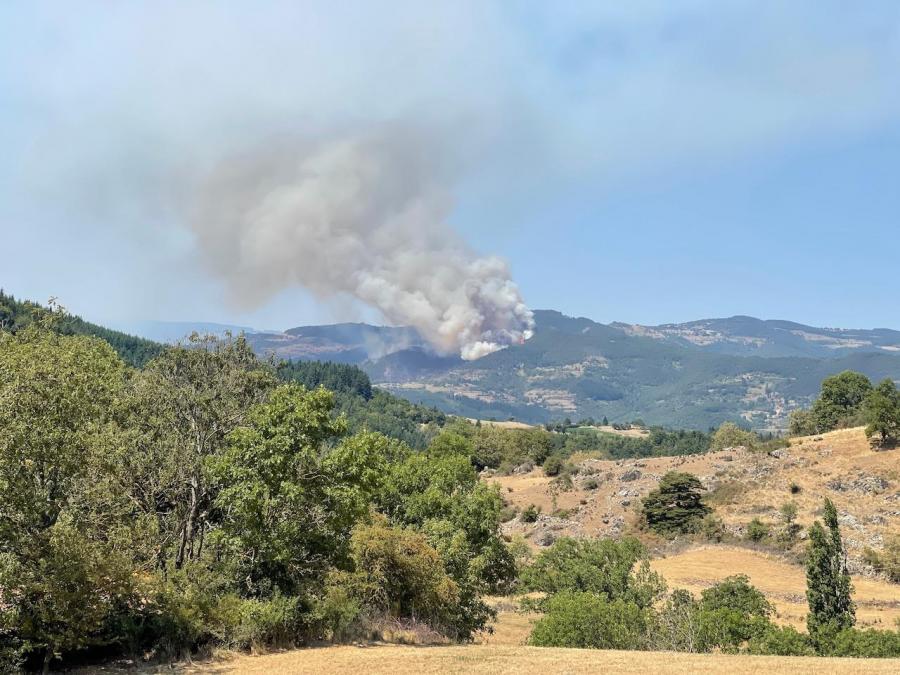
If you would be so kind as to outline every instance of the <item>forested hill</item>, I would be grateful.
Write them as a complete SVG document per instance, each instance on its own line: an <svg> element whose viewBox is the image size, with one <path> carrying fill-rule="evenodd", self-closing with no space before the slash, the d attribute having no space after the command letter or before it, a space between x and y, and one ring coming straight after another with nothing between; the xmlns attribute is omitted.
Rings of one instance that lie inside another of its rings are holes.
<svg viewBox="0 0 900 675"><path fill-rule="evenodd" d="M141 367L164 350L165 346L156 342L103 327L86 321L77 316L68 314L60 317L55 327L59 332L69 335L89 335L98 337L109 343L126 363L135 367ZM24 300L18 300L11 295L7 295L0 288L0 329L14 332L31 322L42 313L49 311L35 302Z"/></svg>
<svg viewBox="0 0 900 675"><path fill-rule="evenodd" d="M311 389L321 386L334 392L336 412L346 415L350 432L366 430L379 432L404 442L414 448L423 448L434 428L444 426L446 415L433 407L415 404L382 390L373 388L369 376L357 367L338 363L311 361L298 362L282 361L276 367L277 378L283 382L297 382ZM95 336L109 343L126 363L140 369L170 346L106 328L69 314L59 314L53 327L62 334ZM16 332L50 310L30 301L17 299L0 291L0 330ZM425 424L433 426L429 433L424 430Z"/></svg>
<svg viewBox="0 0 900 675"><path fill-rule="evenodd" d="M876 382L888 377L900 381L900 334L889 331L845 331L818 329L782 322L764 322L743 318L681 326L679 336L673 336L677 327L664 327L670 333L646 334L641 327L603 324L546 310L535 312L536 335L522 345L514 345L471 362L433 358L426 361L420 351L405 350L363 365L375 383L417 402L426 403L460 416L505 419L510 417L529 422L592 417L623 421L639 418L651 424L677 428L707 429L732 420L766 432L787 428L789 411L809 405L824 378L846 370L861 372ZM789 351L800 352L800 344L816 345L801 356L782 356ZM825 348L827 356L812 355Z"/></svg>

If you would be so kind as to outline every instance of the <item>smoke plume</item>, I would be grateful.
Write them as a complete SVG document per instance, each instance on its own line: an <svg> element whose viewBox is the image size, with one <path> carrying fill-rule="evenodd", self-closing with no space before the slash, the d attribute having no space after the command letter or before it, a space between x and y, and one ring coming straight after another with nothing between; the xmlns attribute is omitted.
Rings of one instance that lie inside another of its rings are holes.
<svg viewBox="0 0 900 675"><path fill-rule="evenodd" d="M190 222L211 269L226 281L236 300L246 306L256 306L284 289L300 284L324 299L348 294L377 309L392 324L413 326L441 354L459 353L463 359L474 359L531 337L534 323L505 262L496 257L478 257L447 223L451 202L447 186L449 173L433 143L416 133L394 127L314 141L280 141L222 163L196 192Z"/></svg>

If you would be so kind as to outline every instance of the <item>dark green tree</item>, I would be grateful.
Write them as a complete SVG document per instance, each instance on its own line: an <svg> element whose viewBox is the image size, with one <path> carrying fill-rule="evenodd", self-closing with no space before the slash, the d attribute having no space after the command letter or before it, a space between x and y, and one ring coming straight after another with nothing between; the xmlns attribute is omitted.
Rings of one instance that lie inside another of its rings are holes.
<svg viewBox="0 0 900 675"><path fill-rule="evenodd" d="M702 486L696 476L686 473L672 471L663 476L657 488L643 499L643 514L649 527L655 531L666 536L670 536L691 531L711 509L702 500Z"/></svg>
<svg viewBox="0 0 900 675"><path fill-rule="evenodd" d="M847 566L846 554L840 533L836 508L830 500L826 499L824 505L824 527L818 520L810 527L806 569L809 612L807 619L808 631L819 652L826 651L831 640L840 631L852 627L855 623L855 607L851 597L852 586Z"/></svg>
<svg viewBox="0 0 900 675"><path fill-rule="evenodd" d="M864 404L864 417L866 424L866 435L871 439L877 436L883 447L897 442L900 437L900 393L892 379L885 379L871 392Z"/></svg>
<svg viewBox="0 0 900 675"><path fill-rule="evenodd" d="M872 390L872 384L866 376L860 373L852 371L845 371L837 375L827 378L823 381L819 398L815 402L812 408L812 413L815 423L817 432L821 433L845 426L851 426L858 423L863 403Z"/></svg>

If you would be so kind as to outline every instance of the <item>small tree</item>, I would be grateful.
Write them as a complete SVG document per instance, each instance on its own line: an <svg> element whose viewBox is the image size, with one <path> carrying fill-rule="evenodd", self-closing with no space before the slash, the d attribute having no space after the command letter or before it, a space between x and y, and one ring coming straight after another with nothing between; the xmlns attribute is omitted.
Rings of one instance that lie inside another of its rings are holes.
<svg viewBox="0 0 900 675"><path fill-rule="evenodd" d="M811 410L805 409L798 409L791 412L789 426L789 434L792 436L807 436L814 435L817 431L816 420Z"/></svg>
<svg viewBox="0 0 900 675"><path fill-rule="evenodd" d="M808 631L818 650L822 652L831 640L839 631L852 627L855 622L855 607L851 597L852 587L844 548L839 529L836 508L827 498L824 505L824 517L825 527L817 520L809 530L809 546L807 558L807 596L809 607L807 622Z"/></svg>
<svg viewBox="0 0 900 675"><path fill-rule="evenodd" d="M672 471L663 476L657 488L643 499L643 514L649 527L658 533L669 536L690 531L712 510L702 501L702 486L697 478L691 474Z"/></svg>
<svg viewBox="0 0 900 675"><path fill-rule="evenodd" d="M758 438L752 431L742 429L732 422L727 422L722 424L713 436L711 444L711 450L716 451L742 446L749 448L755 445Z"/></svg>
<svg viewBox="0 0 900 675"><path fill-rule="evenodd" d="M900 438L900 394L893 380L885 379L877 386L867 398L864 405L864 417L866 424L866 435L871 439L878 435L882 446L893 444Z"/></svg>
<svg viewBox="0 0 900 675"><path fill-rule="evenodd" d="M846 371L825 379L822 384L820 396L815 402L812 408L812 414L815 421L816 429L819 433L858 423L862 405L872 390L872 385L869 379L861 373L850 371Z"/></svg>

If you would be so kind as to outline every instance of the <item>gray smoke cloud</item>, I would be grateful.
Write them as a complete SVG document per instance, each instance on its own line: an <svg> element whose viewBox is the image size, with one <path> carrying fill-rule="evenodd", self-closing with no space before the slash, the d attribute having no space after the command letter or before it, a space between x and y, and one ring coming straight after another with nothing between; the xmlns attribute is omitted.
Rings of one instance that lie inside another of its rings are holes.
<svg viewBox="0 0 900 675"><path fill-rule="evenodd" d="M463 359L472 360L531 337L535 323L503 259L478 256L449 225L447 219L451 208L450 173L442 152L424 135L396 126L308 141L279 139L222 163L194 192L188 220L209 267L226 282L235 299L246 307L258 306L283 290L300 284L325 300L347 294L377 309L389 323L413 326L441 354L459 353Z"/></svg>

